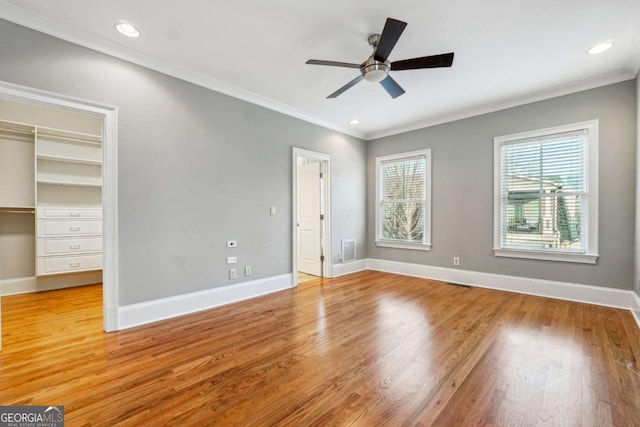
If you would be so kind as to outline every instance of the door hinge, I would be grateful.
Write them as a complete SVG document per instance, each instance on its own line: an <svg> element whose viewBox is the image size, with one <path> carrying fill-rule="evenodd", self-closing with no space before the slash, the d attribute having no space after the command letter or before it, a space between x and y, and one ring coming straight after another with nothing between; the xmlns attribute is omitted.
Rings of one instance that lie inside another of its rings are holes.
<svg viewBox="0 0 640 427"><path fill-rule="evenodd" d="M324 173L320 172L320 178L323 178L323 174Z"/></svg>
<svg viewBox="0 0 640 427"><path fill-rule="evenodd" d="M321 214L320 216L320 220L324 220L324 214Z"/></svg>
<svg viewBox="0 0 640 427"><path fill-rule="evenodd" d="M320 258L321 262L324 262L325 258L324 254L323 256L322 254Z"/></svg>

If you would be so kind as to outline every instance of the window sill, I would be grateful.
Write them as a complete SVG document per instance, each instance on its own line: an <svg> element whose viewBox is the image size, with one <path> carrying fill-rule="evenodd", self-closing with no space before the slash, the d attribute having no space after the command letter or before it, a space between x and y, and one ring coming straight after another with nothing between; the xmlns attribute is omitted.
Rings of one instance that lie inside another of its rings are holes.
<svg viewBox="0 0 640 427"><path fill-rule="evenodd" d="M596 264L599 256L596 254L578 254L563 252L548 252L524 250L494 248L493 250L496 257L505 257L529 259L579 263L590 264Z"/></svg>
<svg viewBox="0 0 640 427"><path fill-rule="evenodd" d="M386 247L404 249L418 250L425 251L429 251L431 248L431 244L421 243L396 242L393 241L375 241L376 246L382 247Z"/></svg>

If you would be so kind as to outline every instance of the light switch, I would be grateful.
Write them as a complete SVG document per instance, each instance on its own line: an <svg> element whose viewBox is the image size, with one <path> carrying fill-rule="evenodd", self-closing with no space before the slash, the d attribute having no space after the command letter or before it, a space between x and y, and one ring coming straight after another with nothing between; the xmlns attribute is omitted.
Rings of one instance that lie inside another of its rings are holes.
<svg viewBox="0 0 640 427"><path fill-rule="evenodd" d="M270 214L271 216L275 216L276 214L276 208L275 206L271 206L270 209Z"/></svg>

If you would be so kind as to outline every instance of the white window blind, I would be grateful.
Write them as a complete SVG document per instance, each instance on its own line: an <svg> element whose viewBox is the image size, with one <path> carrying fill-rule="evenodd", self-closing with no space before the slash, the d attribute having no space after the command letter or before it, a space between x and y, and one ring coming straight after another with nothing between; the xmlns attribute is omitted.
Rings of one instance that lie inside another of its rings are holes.
<svg viewBox="0 0 640 427"><path fill-rule="evenodd" d="M425 213L427 208L426 203L427 164L425 155L418 155L409 157L391 159L379 162L380 190L381 197L379 203L379 239L383 240L404 242L425 243Z"/></svg>
<svg viewBox="0 0 640 427"><path fill-rule="evenodd" d="M597 222L590 225L589 220L597 220L597 204L591 203L589 187L590 174L597 182L597 170L589 172L589 153L597 153L597 145L590 147L591 140L596 139L597 125L587 121L588 126L570 125L546 131L532 132L533 136L521 137L516 136L497 138L497 204L498 226L495 251L506 250L570 254L592 254L597 244L596 238L589 239L589 233L597 229Z"/></svg>
<svg viewBox="0 0 640 427"><path fill-rule="evenodd" d="M509 248L559 250L584 253L585 247L582 229L583 205L586 198L585 187L585 157L586 135L582 133L549 137L536 141L507 143L502 148L502 174L501 178L502 216L502 247Z"/></svg>

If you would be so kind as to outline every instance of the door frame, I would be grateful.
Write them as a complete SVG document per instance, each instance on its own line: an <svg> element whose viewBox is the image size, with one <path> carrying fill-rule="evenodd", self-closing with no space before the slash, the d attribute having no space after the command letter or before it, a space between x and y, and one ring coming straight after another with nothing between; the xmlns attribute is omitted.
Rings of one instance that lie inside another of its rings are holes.
<svg viewBox="0 0 640 427"><path fill-rule="evenodd" d="M325 215L323 225L323 234L325 238L324 257L322 268L323 277L332 278L332 264L331 221L332 217L331 200L331 191L332 171L331 156L327 154L312 151L300 148L293 147L292 154L292 222L292 286L294 287L298 285L297 274L297 228L296 224L297 214L297 171L298 173L297 161L299 157L312 159L321 161L327 166L323 176L325 189L324 196Z"/></svg>
<svg viewBox="0 0 640 427"><path fill-rule="evenodd" d="M37 89L6 82L0 80L0 98L78 112L102 118L103 122L102 167L103 182L102 193L103 217L103 328L105 332L115 331L119 329L118 284L118 148L117 132L118 112L117 107Z"/></svg>

